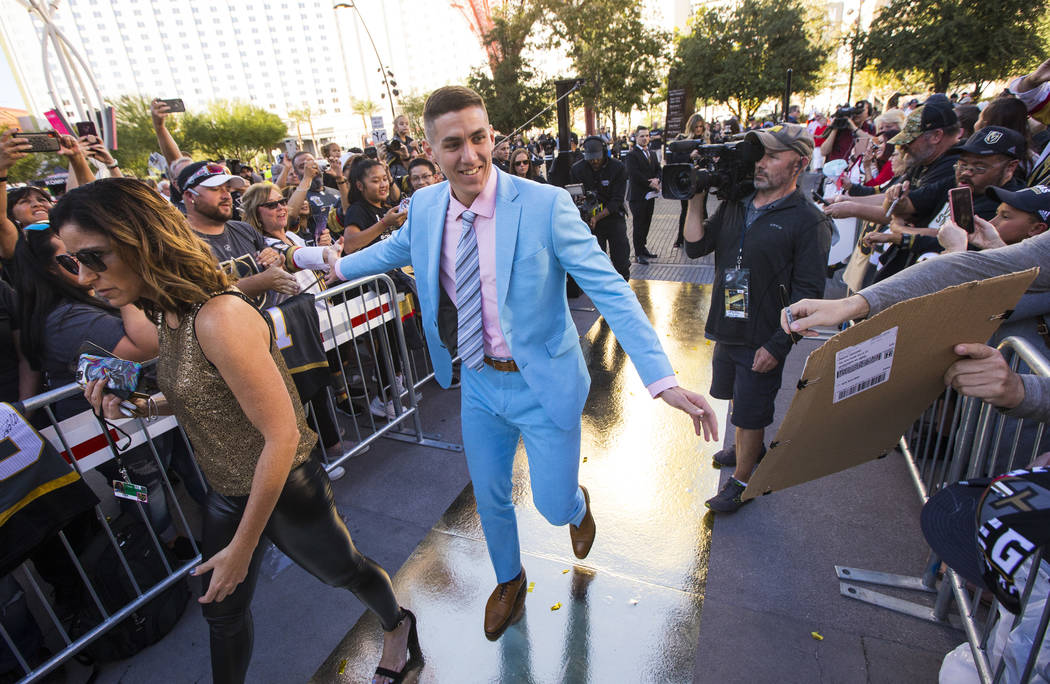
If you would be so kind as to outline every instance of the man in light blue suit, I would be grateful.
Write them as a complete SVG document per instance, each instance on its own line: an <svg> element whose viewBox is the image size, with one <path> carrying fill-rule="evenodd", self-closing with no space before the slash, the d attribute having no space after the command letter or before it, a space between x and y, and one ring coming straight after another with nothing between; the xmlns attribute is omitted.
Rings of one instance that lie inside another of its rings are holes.
<svg viewBox="0 0 1050 684"><path fill-rule="evenodd" d="M415 273L426 339L438 383L447 388L452 376L452 358L458 353L462 361L462 429L464 446L485 537L498 584L487 602L484 626L487 637L497 639L522 613L526 588L511 493L512 463L519 436L525 443L535 506L552 525L569 525L574 554L581 559L588 554L596 532L587 491L578 484L581 414L591 383L566 298L566 274L570 273L601 311L653 396L691 415L696 433L717 440L717 419L704 398L679 386L656 334L629 287L612 266L564 190L502 173L491 164L494 137L482 99L470 89L452 86L435 90L424 107L425 146L449 181L421 189L413 195L405 225L390 238L333 263L333 276L349 280L412 264Z"/></svg>

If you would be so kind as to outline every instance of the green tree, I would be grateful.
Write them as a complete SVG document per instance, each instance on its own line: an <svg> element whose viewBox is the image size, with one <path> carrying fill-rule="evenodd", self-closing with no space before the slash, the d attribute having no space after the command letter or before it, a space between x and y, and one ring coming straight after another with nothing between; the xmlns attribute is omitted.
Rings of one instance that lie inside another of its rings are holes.
<svg viewBox="0 0 1050 684"><path fill-rule="evenodd" d="M363 99L355 99L352 100L351 109L352 113L361 116L364 129L367 133L371 128L369 117L378 110L378 106L374 101Z"/></svg>
<svg viewBox="0 0 1050 684"><path fill-rule="evenodd" d="M114 108L116 121L118 150L113 155L118 159L123 170L133 172L136 176L145 177L149 174L147 166L149 155L160 150L149 112L151 98L137 95L125 95L110 103ZM185 146L181 129L182 114L174 114L167 117L165 125L184 151L188 151L191 146Z"/></svg>
<svg viewBox="0 0 1050 684"><path fill-rule="evenodd" d="M673 77L691 85L695 94L700 99L726 103L740 121L747 121L766 101L783 96L787 68L793 69L792 85L794 93L815 93L819 86L819 77L830 50L818 37L819 27L802 0L744 0L741 4L731 8L701 10L694 19L692 33L680 39L672 68Z"/></svg>
<svg viewBox="0 0 1050 684"><path fill-rule="evenodd" d="M937 92L946 92L953 84L972 83L979 94L986 82L1025 72L1046 58L1045 18L1049 0L998 0L994 2L974 2L970 0L893 0L880 10L867 34L863 36L858 55L860 65L872 64L881 71L898 74L916 71L924 75Z"/></svg>
<svg viewBox="0 0 1050 684"><path fill-rule="evenodd" d="M629 112L636 107L643 107L649 94L657 90L663 80L662 75L669 37L666 33L648 28L642 21L642 0L548 0L549 19L559 43L566 47L577 76L586 81L581 91L585 102L601 114L609 115L616 134L616 114Z"/></svg>
<svg viewBox="0 0 1050 684"><path fill-rule="evenodd" d="M533 0L519 0L515 2L508 2L492 12L493 27L481 39L490 57L489 69L477 68L468 76L468 85L479 93L485 100L490 122L497 130L508 134L546 108L546 100L552 89L550 83L539 81L529 61L524 55L535 25L543 13L543 6ZM535 127L545 125L552 119L549 111L534 122Z"/></svg>
<svg viewBox="0 0 1050 684"><path fill-rule="evenodd" d="M425 137L423 126L423 113L427 95L423 94L412 94L410 95L402 95L399 99L399 105L402 113L409 118L410 134L414 139L419 139Z"/></svg>
<svg viewBox="0 0 1050 684"><path fill-rule="evenodd" d="M210 158L252 160L258 155L267 155L287 134L287 127L280 117L259 107L240 101L218 101L211 103L204 112L188 112L181 123L186 146Z"/></svg>

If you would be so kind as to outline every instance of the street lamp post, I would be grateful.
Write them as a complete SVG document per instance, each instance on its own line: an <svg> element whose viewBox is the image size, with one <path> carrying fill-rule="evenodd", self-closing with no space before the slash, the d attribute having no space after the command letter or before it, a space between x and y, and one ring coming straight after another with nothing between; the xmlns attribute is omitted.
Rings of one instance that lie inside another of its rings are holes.
<svg viewBox="0 0 1050 684"><path fill-rule="evenodd" d="M391 126L393 123L393 118L396 118L394 96L392 91L390 78L392 74L389 69L384 64L365 21L355 3L352 1L333 4L333 9L349 8L355 11L374 51L379 65L379 70L382 76L384 85L386 89L392 116Z"/></svg>

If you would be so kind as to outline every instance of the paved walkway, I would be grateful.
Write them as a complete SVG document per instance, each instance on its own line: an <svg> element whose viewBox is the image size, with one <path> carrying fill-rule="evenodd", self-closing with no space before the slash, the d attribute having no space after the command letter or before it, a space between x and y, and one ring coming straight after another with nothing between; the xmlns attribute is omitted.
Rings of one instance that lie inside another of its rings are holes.
<svg viewBox="0 0 1050 684"><path fill-rule="evenodd" d="M491 573L470 514L472 497L463 455L383 440L347 464L347 476L334 484L337 501L358 546L390 571L399 585L432 577L405 601L448 611L450 622L424 620L422 629L431 662L424 672L464 674L455 681L610 682L934 682L941 656L964 639L960 632L897 615L839 596L834 563L917 575L926 556L918 526L918 501L898 454L755 501L732 517L705 517L701 503L726 475L708 466L712 446L700 453L691 441L667 442L674 417L656 402L639 401L639 384L585 296L572 302L578 329L590 342L594 384L584 424L590 438L583 474L605 492L595 503L599 539L587 564L573 564L566 533L540 521L524 489L519 490L529 577L536 582L523 625L494 644L480 639L481 601L491 588ZM259 583L254 603L255 651L248 679L253 682L302 682L314 673L353 672L358 682L374 662L375 626L350 592L328 588L294 565L274 564ZM134 658L103 667L97 682L210 682L206 624L192 603L171 635ZM661 335L670 335L682 381L699 390L707 389L704 343L698 336L703 314L695 285L638 282ZM710 283L714 271L700 259L697 266L670 248L677 229L678 204L658 199L649 248L661 256L649 266L633 265L634 279ZM459 441L458 392L425 387L421 413L426 431L447 441ZM806 342L788 357L776 421L784 415L811 343ZM88 671L73 665L48 681L84 682ZM640 644L648 656L627 664L619 652ZM440 559L454 551L465 563L441 565Z"/></svg>

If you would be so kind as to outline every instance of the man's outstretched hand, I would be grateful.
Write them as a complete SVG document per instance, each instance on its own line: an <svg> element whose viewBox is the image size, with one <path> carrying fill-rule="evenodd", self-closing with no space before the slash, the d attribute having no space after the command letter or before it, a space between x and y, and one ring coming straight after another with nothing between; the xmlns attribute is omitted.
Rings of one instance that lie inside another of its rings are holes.
<svg viewBox="0 0 1050 684"><path fill-rule="evenodd" d="M658 396L669 405L690 415L693 421L695 433L698 437L702 433L705 441L715 441L719 440L718 422L714 412L703 396L679 386L675 386L664 391Z"/></svg>
<svg viewBox="0 0 1050 684"><path fill-rule="evenodd" d="M963 358L953 364L947 372L944 379L946 386L953 386L960 394L978 398L1000 408L1011 409L1017 406L1024 400L1025 392L1023 383L1019 375L1011 369L998 350L984 344L959 344L954 347L955 353Z"/></svg>

